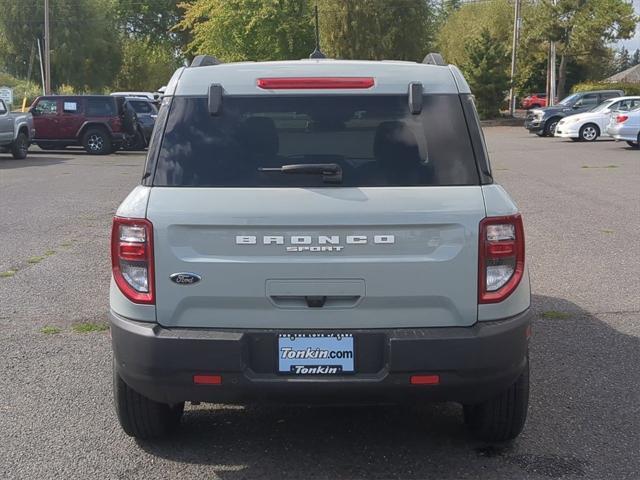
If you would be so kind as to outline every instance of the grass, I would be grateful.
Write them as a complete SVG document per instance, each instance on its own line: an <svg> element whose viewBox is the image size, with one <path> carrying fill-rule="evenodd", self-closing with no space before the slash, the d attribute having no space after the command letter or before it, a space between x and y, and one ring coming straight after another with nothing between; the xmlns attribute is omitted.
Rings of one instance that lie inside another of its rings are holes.
<svg viewBox="0 0 640 480"><path fill-rule="evenodd" d="M552 311L546 311L541 314L542 318L553 319L567 319L571 317L570 313L550 310Z"/></svg>
<svg viewBox="0 0 640 480"><path fill-rule="evenodd" d="M27 263L32 264L37 264L42 261L45 257L43 256L31 256L27 261Z"/></svg>
<svg viewBox="0 0 640 480"><path fill-rule="evenodd" d="M71 241L66 241L61 244L62 247L71 247L73 244L73 242Z"/></svg>
<svg viewBox="0 0 640 480"><path fill-rule="evenodd" d="M17 272L17 270L16 270L11 269L6 271L0 272L0 278L9 278L14 276Z"/></svg>
<svg viewBox="0 0 640 480"><path fill-rule="evenodd" d="M596 166L584 165L580 168L585 169L610 169L619 168L619 166L617 165L609 164L611 165L601 166Z"/></svg>
<svg viewBox="0 0 640 480"><path fill-rule="evenodd" d="M610 234L613 234L614 232L614 230L608 229L604 229L600 231L602 231L602 233Z"/></svg>
<svg viewBox="0 0 640 480"><path fill-rule="evenodd" d="M55 254L57 252L54 250L49 249L44 252L44 256L51 256Z"/></svg>
<svg viewBox="0 0 640 480"><path fill-rule="evenodd" d="M107 331L109 328L108 324L103 322L82 322L84 323L79 323L72 326L72 330L76 333L80 333L84 334L85 333L100 332Z"/></svg>
<svg viewBox="0 0 640 480"><path fill-rule="evenodd" d="M42 328L41 332L46 335L51 335L58 334L62 332L62 329L58 327L52 326L46 326Z"/></svg>

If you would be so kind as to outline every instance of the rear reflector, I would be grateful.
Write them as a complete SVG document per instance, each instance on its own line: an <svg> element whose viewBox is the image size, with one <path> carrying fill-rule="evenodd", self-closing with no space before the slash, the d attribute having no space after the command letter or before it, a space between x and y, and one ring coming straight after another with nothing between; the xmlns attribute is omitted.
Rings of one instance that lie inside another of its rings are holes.
<svg viewBox="0 0 640 480"><path fill-rule="evenodd" d="M439 375L412 375L410 378L410 383L413 385L437 385L440 383L440 379Z"/></svg>
<svg viewBox="0 0 640 480"><path fill-rule="evenodd" d="M222 379L220 375L194 375L193 380L194 384L203 385L219 385L222 383Z"/></svg>
<svg viewBox="0 0 640 480"><path fill-rule="evenodd" d="M274 90L287 89L367 89L374 86L374 77L289 77L287 78L261 78L257 79L257 86L262 89L270 89Z"/></svg>

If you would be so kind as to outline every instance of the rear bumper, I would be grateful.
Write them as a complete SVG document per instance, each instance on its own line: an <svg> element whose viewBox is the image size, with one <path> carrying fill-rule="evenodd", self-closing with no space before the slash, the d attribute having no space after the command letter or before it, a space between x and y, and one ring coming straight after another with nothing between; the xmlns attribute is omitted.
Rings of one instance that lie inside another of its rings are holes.
<svg viewBox="0 0 640 480"><path fill-rule="evenodd" d="M499 321L477 322L473 327L373 330L349 330L355 336L356 374L331 377L308 376L302 377L277 375L277 330L165 329L158 325L127 320L111 312L111 332L117 371L123 380L133 389L154 400L169 403L184 401L226 402L325 403L370 403L424 400L472 403L484 400L507 388L519 375L526 364L531 314L528 310L516 316ZM441 376L439 385L410 385L411 374L433 374ZM222 376L222 385L194 385L194 374L213 374Z"/></svg>

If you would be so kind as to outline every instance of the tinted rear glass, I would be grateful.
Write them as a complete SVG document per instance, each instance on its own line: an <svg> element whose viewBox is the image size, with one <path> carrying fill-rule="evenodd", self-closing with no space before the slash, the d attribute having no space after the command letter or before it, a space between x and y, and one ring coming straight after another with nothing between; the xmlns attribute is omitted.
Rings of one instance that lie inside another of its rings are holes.
<svg viewBox="0 0 640 480"><path fill-rule="evenodd" d="M154 181L155 186L245 187L306 187L327 186L319 174L288 174L260 171L264 167L273 169L290 164L339 164L343 173L342 186L389 186L474 185L480 183L459 96L444 95L425 95L421 114L413 115L409 112L407 96L358 95L354 96L286 96L224 97L221 112L217 115L210 115L206 97L177 97L173 99L159 154Z"/></svg>
<svg viewBox="0 0 640 480"><path fill-rule="evenodd" d="M141 101L137 101L133 100L135 101L129 101L136 113L140 113L145 114L154 113L155 109L153 108L149 102Z"/></svg>
<svg viewBox="0 0 640 480"><path fill-rule="evenodd" d="M116 106L115 101L113 97L107 97L103 98L86 98L86 116L112 116L116 115Z"/></svg>

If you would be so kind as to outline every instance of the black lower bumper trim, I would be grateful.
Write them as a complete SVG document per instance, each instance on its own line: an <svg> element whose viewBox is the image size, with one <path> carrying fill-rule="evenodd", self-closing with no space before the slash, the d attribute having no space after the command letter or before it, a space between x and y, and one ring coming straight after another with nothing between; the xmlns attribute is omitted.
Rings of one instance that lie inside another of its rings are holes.
<svg viewBox="0 0 640 480"><path fill-rule="evenodd" d="M130 387L148 397L160 402L197 401L239 403L263 402L326 403L371 403L425 400L473 403L489 398L508 387L518 376L526 364L530 315L528 310L516 316L502 320L477 323L470 327L398 329L347 330L354 336L356 348L356 374L330 377L291 377L277 374L277 330L166 329L156 324L132 321L111 313L113 347L118 374ZM419 373L440 375L439 385L410 385L410 375ZM222 385L195 385L192 377L197 374L214 374L222 376Z"/></svg>

